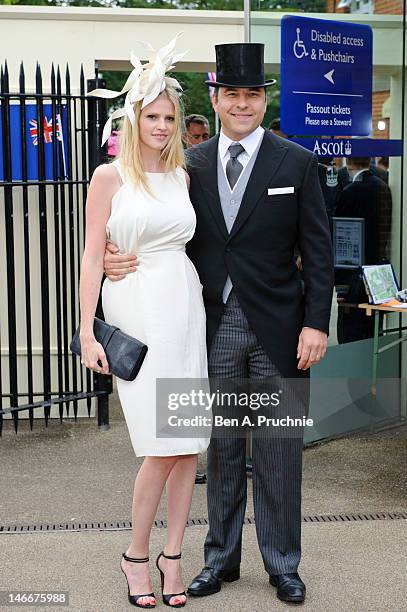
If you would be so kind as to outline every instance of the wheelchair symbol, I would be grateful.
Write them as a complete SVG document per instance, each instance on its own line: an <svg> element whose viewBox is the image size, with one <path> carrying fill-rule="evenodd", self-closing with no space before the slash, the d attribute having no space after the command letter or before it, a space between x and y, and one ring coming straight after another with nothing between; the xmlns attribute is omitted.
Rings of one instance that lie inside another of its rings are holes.
<svg viewBox="0 0 407 612"><path fill-rule="evenodd" d="M293 51L295 56L299 59L300 59L309 55L307 51L303 41L301 40L300 39L300 28L296 28L297 38L293 46Z"/></svg>

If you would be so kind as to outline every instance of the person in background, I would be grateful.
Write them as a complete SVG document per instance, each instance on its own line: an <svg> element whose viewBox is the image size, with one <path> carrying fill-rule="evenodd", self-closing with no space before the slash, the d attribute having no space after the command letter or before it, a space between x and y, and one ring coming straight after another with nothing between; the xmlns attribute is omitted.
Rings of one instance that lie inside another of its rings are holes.
<svg viewBox="0 0 407 612"><path fill-rule="evenodd" d="M204 116L199 114L190 114L185 119L185 130L182 135L184 145L188 148L206 141L210 138L210 128L208 119Z"/></svg>
<svg viewBox="0 0 407 612"><path fill-rule="evenodd" d="M351 182L345 186L338 199L335 216L340 217L356 217L365 219L365 246L364 261L366 265L378 264L382 258L388 259L389 254L392 208L392 202L390 189L385 182L373 174L369 157L347 158L347 170ZM337 330L339 344L373 337L373 317L367 317L363 311L356 309L349 309L347 313L340 307L338 314ZM347 271L347 279L346 284L350 284L355 271Z"/></svg>
<svg viewBox="0 0 407 612"><path fill-rule="evenodd" d="M379 178L387 184L388 184L388 157L380 157L376 165L370 159L369 169L373 175ZM338 174L338 179L339 189L341 190L348 184L352 182L352 178L349 173L347 165L340 167Z"/></svg>
<svg viewBox="0 0 407 612"><path fill-rule="evenodd" d="M332 235L332 217L334 216L338 197L339 197L340 187L338 181L338 172L333 158L329 157L320 157L318 160L318 175L324 200L331 232Z"/></svg>
<svg viewBox="0 0 407 612"><path fill-rule="evenodd" d="M120 131L118 130L112 130L112 132L108 139L107 146L108 144L108 155L109 159L114 159L118 157L120 153Z"/></svg>
<svg viewBox="0 0 407 612"><path fill-rule="evenodd" d="M277 135L283 138L287 138L288 137L285 133L281 131L280 126L280 117L272 119L269 125L269 129L272 133Z"/></svg>
<svg viewBox="0 0 407 612"><path fill-rule="evenodd" d="M379 158L375 166L370 165L372 166L370 168L374 174L378 174L376 175L383 180L388 184L389 164L389 158L383 156ZM375 168L376 172L374 170Z"/></svg>
<svg viewBox="0 0 407 612"><path fill-rule="evenodd" d="M365 265L376 264L380 259L389 257L389 250L392 210L392 200L390 190L386 183L374 174L371 169L370 158L347 157L347 168L351 182L343 189L338 198L335 216L361 217L365 219Z"/></svg>

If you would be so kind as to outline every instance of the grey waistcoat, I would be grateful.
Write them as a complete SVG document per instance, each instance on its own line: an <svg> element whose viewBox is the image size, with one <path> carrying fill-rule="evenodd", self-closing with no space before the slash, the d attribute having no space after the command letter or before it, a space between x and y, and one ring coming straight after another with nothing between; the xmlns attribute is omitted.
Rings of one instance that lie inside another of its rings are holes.
<svg viewBox="0 0 407 612"><path fill-rule="evenodd" d="M238 213L256 158L263 139L261 138L253 154L241 174L232 192L229 183L227 179L218 152L217 163L217 167L218 189L222 210L228 232L230 232ZM223 292L223 301L225 304L232 288L232 282L228 275Z"/></svg>

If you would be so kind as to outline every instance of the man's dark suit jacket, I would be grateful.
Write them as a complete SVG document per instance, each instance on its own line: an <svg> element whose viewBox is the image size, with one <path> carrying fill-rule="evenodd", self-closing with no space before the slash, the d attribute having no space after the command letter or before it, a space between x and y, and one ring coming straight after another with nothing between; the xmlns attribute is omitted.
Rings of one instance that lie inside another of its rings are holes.
<svg viewBox="0 0 407 612"><path fill-rule="evenodd" d="M331 240L327 216L318 178L316 157L304 148L281 138L266 130L236 220L229 235L226 227L219 198L217 180L217 164L218 136L188 150L187 165L191 179L190 196L197 216L197 225L194 237L187 245L187 253L197 268L202 284L207 317L208 351L219 324L223 310L222 292L229 273L240 304L261 345L284 376L295 377L307 375L297 369L296 353L299 335L303 326L315 328L328 333L333 284L333 261ZM301 252L305 287L304 296L294 257L294 249L297 243ZM268 188L294 187L294 193L279 195L268 195Z"/></svg>
<svg viewBox="0 0 407 612"><path fill-rule="evenodd" d="M392 208L392 202L391 193L388 185L369 170L365 170L355 181L348 184L341 193L336 208L335 215L341 217L357 217L365 219L365 265L377 264L381 258L388 256L387 247L390 239Z"/></svg>

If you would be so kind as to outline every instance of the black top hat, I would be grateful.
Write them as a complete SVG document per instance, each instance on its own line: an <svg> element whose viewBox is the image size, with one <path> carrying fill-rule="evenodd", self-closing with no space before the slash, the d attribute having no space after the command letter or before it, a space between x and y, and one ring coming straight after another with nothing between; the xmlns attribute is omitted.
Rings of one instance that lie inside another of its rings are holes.
<svg viewBox="0 0 407 612"><path fill-rule="evenodd" d="M275 80L265 80L264 71L264 44L260 43L234 43L228 44L215 45L216 57L216 81L205 80L205 84L216 87L265 87L275 84Z"/></svg>

